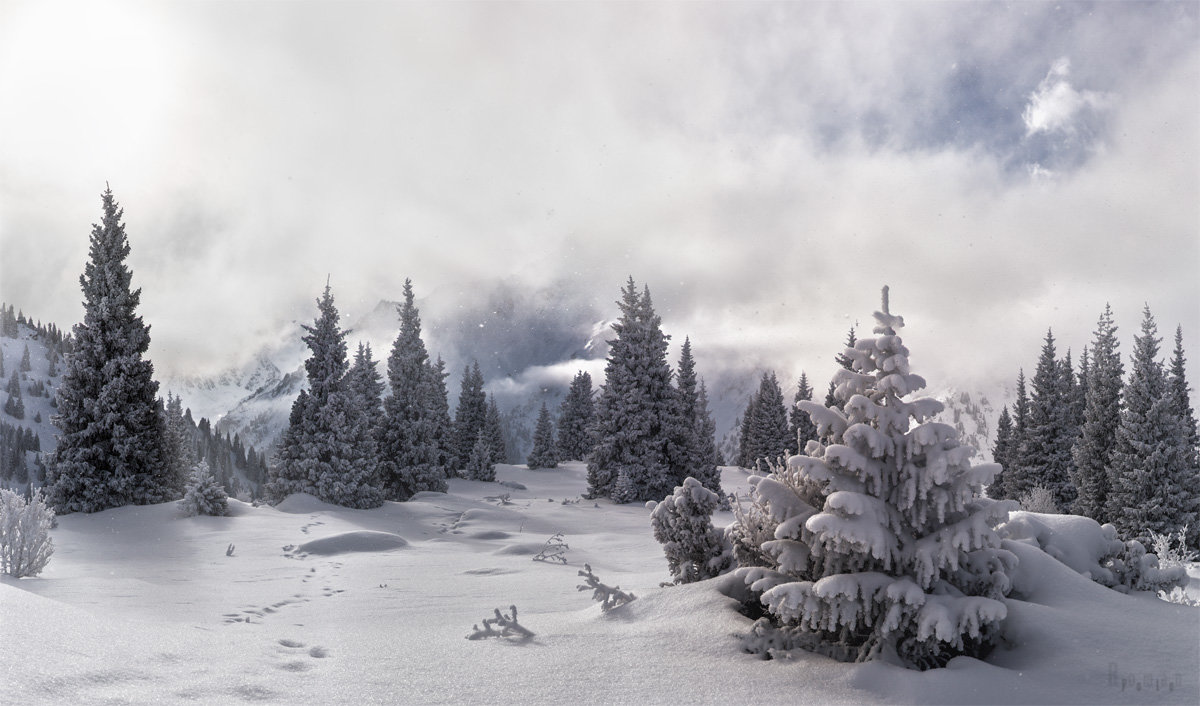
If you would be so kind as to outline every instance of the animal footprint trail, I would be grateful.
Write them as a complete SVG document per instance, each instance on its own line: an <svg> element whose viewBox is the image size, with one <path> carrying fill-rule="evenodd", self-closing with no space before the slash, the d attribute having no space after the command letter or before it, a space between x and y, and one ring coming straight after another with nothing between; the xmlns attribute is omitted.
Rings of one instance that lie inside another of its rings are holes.
<svg viewBox="0 0 1200 706"><path fill-rule="evenodd" d="M276 652L285 657L286 661L277 663L275 667L283 671L296 672L301 672L313 669L316 665L310 659L324 659L330 657L330 652L327 648L320 646L308 647L306 643L298 640L285 638L277 640Z"/></svg>

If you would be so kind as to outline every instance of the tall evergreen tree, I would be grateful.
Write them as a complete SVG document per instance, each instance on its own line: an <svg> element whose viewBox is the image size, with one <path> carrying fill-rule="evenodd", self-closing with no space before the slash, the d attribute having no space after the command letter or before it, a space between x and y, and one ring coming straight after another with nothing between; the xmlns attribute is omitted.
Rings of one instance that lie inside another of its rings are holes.
<svg viewBox="0 0 1200 706"><path fill-rule="evenodd" d="M852 370L852 359L848 356L847 351L855 347L857 341L855 328L853 325L848 332L845 348L835 356L835 361L843 370ZM840 409L844 402L835 393L835 383L831 380L825 401L825 406Z"/></svg>
<svg viewBox="0 0 1200 706"><path fill-rule="evenodd" d="M1087 381L1082 421L1078 438L1072 449L1075 466L1073 481L1078 491L1073 511L1103 523L1109 521L1107 506L1110 487L1110 470L1121 413L1123 366L1120 356L1117 329L1112 316L1111 306L1107 305L1099 318L1088 360Z"/></svg>
<svg viewBox="0 0 1200 706"><path fill-rule="evenodd" d="M789 428L787 412L784 405L782 392L774 372L762 374L759 389L745 413L743 428L745 433L740 442L742 460L750 467L764 468L765 460L773 461L795 450L796 438L792 437Z"/></svg>
<svg viewBox="0 0 1200 706"><path fill-rule="evenodd" d="M177 396L169 392L163 412L164 418L164 453L168 471L166 475L181 495L197 461L194 442L191 429L183 416L182 400Z"/></svg>
<svg viewBox="0 0 1200 706"><path fill-rule="evenodd" d="M31 372L31 359L28 345L27 343L24 347L22 356L19 365L19 371L22 373Z"/></svg>
<svg viewBox="0 0 1200 706"><path fill-rule="evenodd" d="M545 403L543 402L536 424L534 434L533 447L527 459L527 465L530 470L543 468L552 469L557 467L558 461L554 439L554 426L548 409Z"/></svg>
<svg viewBox="0 0 1200 706"><path fill-rule="evenodd" d="M1001 469L994 477L993 481L987 488L987 496L994 499L1005 499L1011 497L1006 488L1005 478L1015 455L1013 423L1007 406L1003 406L997 425L996 441L993 450L993 461L1000 465Z"/></svg>
<svg viewBox="0 0 1200 706"><path fill-rule="evenodd" d="M1019 452L1020 475L1005 480L1008 491L1020 499L1038 485L1053 493L1055 505L1060 509L1069 508L1075 499L1075 490L1070 478L1074 464L1070 453L1075 440L1070 429L1071 405L1065 381L1064 363L1055 358L1055 343L1052 332L1048 330L1033 380L1027 425Z"/></svg>
<svg viewBox="0 0 1200 706"><path fill-rule="evenodd" d="M1146 306L1140 336L1135 338L1130 378L1124 390L1124 404L1110 468L1109 515L1119 534L1126 538L1143 538L1148 530L1160 533L1174 533L1186 525L1195 528L1200 517L1200 500L1195 493L1193 459L1182 420L1158 355L1160 341L1152 314Z"/></svg>
<svg viewBox="0 0 1200 706"><path fill-rule="evenodd" d="M370 344L360 342L348 372L347 385L356 398L360 411L369 417L373 423L377 423L382 412L382 403L384 388L382 376L378 370Z"/></svg>
<svg viewBox="0 0 1200 706"><path fill-rule="evenodd" d="M1190 401L1190 389L1186 377L1186 360L1183 344L1182 326L1177 326L1169 375L1169 385L1174 402L1176 415L1182 422L1187 445L1193 455L1193 466L1200 466L1200 431L1197 427L1197 420Z"/></svg>
<svg viewBox="0 0 1200 706"><path fill-rule="evenodd" d="M14 371L9 380L6 390L8 394L4 407L5 413L14 418L20 420L24 420L25 412L22 393L20 385L19 373Z"/></svg>
<svg viewBox="0 0 1200 706"><path fill-rule="evenodd" d="M561 405L559 415L558 440L559 459L585 460L595 444L592 428L594 414L594 402L592 394L592 380L590 374L580 370L572 380L568 392Z"/></svg>
<svg viewBox="0 0 1200 706"><path fill-rule="evenodd" d="M454 433L456 456L454 468L464 468L474 446L485 425L487 413L487 398L484 392L484 379L478 361L474 361L471 367L464 367L460 391L454 421Z"/></svg>
<svg viewBox="0 0 1200 706"><path fill-rule="evenodd" d="M611 497L616 503L664 498L686 477L686 470L675 465L679 461L670 454L672 432L678 420L676 392L671 384L672 373L666 359L668 336L661 331L661 320L654 311L648 287L639 292L631 276L618 303L622 314L612 327L617 337L609 341L610 353L606 367L606 381L596 405L597 444L588 458L588 497Z"/></svg>
<svg viewBox="0 0 1200 706"><path fill-rule="evenodd" d="M389 499L404 500L421 491L446 492L446 469L438 463L441 452L437 438L439 422L431 403L435 395L436 382L425 345L421 337L421 323L418 309L415 305L411 280L406 280L404 287L404 302L398 308L400 329L388 360L388 378L391 394L384 402L384 417L381 435L381 454L383 458L385 489Z"/></svg>
<svg viewBox="0 0 1200 706"><path fill-rule="evenodd" d="M674 464L687 470L687 474L700 482L702 486L722 497L714 436L715 425L711 424L711 416L707 407L707 394L701 399L701 390L695 369L695 362L689 338L685 338L676 376L676 385L678 408L676 459Z"/></svg>
<svg viewBox="0 0 1200 706"><path fill-rule="evenodd" d="M347 376L349 366L345 337L329 284L318 302L318 315L312 326L303 326L306 335L302 338L312 353L304 364L310 388L294 402L287 429L282 438L276 464L270 470L267 492L276 502L295 492L309 493L326 502L354 508L378 507L383 501L374 428L353 383ZM214 459L218 477L233 474L228 453Z"/></svg>
<svg viewBox="0 0 1200 706"><path fill-rule="evenodd" d="M90 235L89 260L80 281L84 297L84 321L74 327L72 351L58 389L56 424L60 430L59 443L48 472L48 501L59 515L75 511L94 512L121 505L159 503L177 497L168 478L163 451L163 424L151 362L143 358L150 344L149 328L136 313L142 289L130 289L132 274L125 262L130 250L122 220L123 214L108 188L102 196L103 218Z"/></svg>
<svg viewBox="0 0 1200 706"><path fill-rule="evenodd" d="M452 476L457 454L453 423L450 414L448 392L446 381L448 375L445 362L439 354L435 363L431 364L429 372L432 383L428 388L430 396L428 405L432 411L434 430L434 437L438 450L438 464L444 471L446 477Z"/></svg>
<svg viewBox="0 0 1200 706"><path fill-rule="evenodd" d="M493 465L507 461L507 448L501 414L494 396L490 394L484 428L481 435L486 441L490 454L489 461Z"/></svg>
<svg viewBox="0 0 1200 706"><path fill-rule="evenodd" d="M817 433L816 428L809 417L800 407L800 402L812 400L813 390L809 384L806 373L802 372L789 416L789 435L796 445L796 453L804 453L807 442L811 440L817 440Z"/></svg>

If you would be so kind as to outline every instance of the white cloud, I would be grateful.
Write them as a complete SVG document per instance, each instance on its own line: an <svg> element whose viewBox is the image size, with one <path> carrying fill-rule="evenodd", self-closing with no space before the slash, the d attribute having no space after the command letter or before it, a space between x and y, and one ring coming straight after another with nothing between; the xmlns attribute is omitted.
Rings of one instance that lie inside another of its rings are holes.
<svg viewBox="0 0 1200 706"><path fill-rule="evenodd" d="M1076 120L1085 109L1102 110L1110 104L1111 98L1102 93L1087 90L1077 91L1069 82L1070 62L1068 58L1062 57L1054 63L1035 91L1030 94L1028 102L1022 114L1027 136L1042 132L1050 133L1057 132L1074 133Z"/></svg>

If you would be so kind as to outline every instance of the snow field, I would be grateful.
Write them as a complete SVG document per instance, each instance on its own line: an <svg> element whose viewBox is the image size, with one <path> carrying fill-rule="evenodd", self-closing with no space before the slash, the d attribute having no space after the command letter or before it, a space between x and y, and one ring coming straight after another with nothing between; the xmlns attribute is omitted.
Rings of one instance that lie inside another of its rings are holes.
<svg viewBox="0 0 1200 706"><path fill-rule="evenodd" d="M919 673L880 663L849 665L806 653L767 662L739 651L739 637L751 624L717 588L724 579L668 588L657 585L670 578L661 548L653 539L646 507L576 500L586 487L584 465L568 462L554 471L499 465L498 480L520 483L525 491L486 482L451 480L449 494L426 493L373 510L348 510L296 495L274 509L230 501L232 516L180 518L175 503L63 516L53 533L57 551L41 577L0 582L0 702L28 704L93 703L671 703L1195 703L1199 700L1200 610L1107 590L1026 543L1005 542L1022 560L1013 581L1025 599L1010 600L1004 643L986 663L961 657L945 669ZM473 625L513 604L534 638L526 642L464 639ZM638 595L636 601L607 613L576 587L584 562L604 581ZM530 561L556 531L570 547L566 565ZM746 475L726 467L723 486L745 494ZM715 524L731 522L730 513L717 513Z"/></svg>

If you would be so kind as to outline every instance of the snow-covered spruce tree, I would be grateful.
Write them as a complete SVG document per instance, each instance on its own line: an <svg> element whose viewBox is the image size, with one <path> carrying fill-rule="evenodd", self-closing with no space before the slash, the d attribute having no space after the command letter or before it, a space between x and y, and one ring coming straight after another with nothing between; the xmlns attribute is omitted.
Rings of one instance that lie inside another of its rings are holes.
<svg viewBox="0 0 1200 706"><path fill-rule="evenodd" d="M4 407L5 413L17 420L23 420L25 415L25 410L18 372L14 371L11 376L6 389L8 394Z"/></svg>
<svg viewBox="0 0 1200 706"><path fill-rule="evenodd" d="M672 494L657 504L651 514L651 521L654 537L663 547L674 582L679 584L696 582L717 576L729 570L733 563L732 548L722 532L712 527L711 516L720 503L721 498L693 477L687 477L681 486L677 486Z"/></svg>
<svg viewBox="0 0 1200 706"><path fill-rule="evenodd" d="M25 344L22 356L19 363L18 370L22 373L26 373L32 371L30 351L27 343Z"/></svg>
<svg viewBox="0 0 1200 706"><path fill-rule="evenodd" d="M36 576L44 569L54 551L53 542L49 535L55 513L45 502L41 491L34 493L28 502L18 493L5 489L0 489L0 573L17 578Z"/></svg>
<svg viewBox="0 0 1200 706"><path fill-rule="evenodd" d="M753 450L748 442L752 438L752 433L754 412L759 405L757 390L751 396L739 420L736 425L739 429L737 446L738 450L736 462L739 467L748 469L754 467L756 459L753 455Z"/></svg>
<svg viewBox="0 0 1200 706"><path fill-rule="evenodd" d="M1073 480L1077 491L1074 512L1104 523L1109 521L1107 509L1110 481L1108 475L1120 420L1123 368L1118 348L1119 344L1110 306L1106 306L1099 319L1090 352L1082 423L1079 435L1072 449L1075 469Z"/></svg>
<svg viewBox="0 0 1200 706"><path fill-rule="evenodd" d="M206 461L201 461L193 467L188 479L183 498L179 503L181 514L185 517L190 517L198 515L221 516L228 514L227 494L221 484L216 481Z"/></svg>
<svg viewBox="0 0 1200 706"><path fill-rule="evenodd" d="M690 339L685 338L676 375L676 385L678 405L677 440L674 445L673 453L677 458L676 464L688 470L689 476L720 497L724 496L721 489L715 438L715 427L708 409L707 395L697 377Z"/></svg>
<svg viewBox="0 0 1200 706"><path fill-rule="evenodd" d="M767 460L775 460L795 449L796 438L791 435L782 393L774 372L762 374L759 388L744 413L743 432L739 445L743 467L765 469Z"/></svg>
<svg viewBox="0 0 1200 706"><path fill-rule="evenodd" d="M594 413L594 401L592 395L592 380L590 374L580 370L575 376L560 407L558 433L558 456L564 460L585 460L594 446L594 439L592 428Z"/></svg>
<svg viewBox="0 0 1200 706"><path fill-rule="evenodd" d="M1161 534L1175 532L1185 526L1200 527L1200 501L1194 489L1193 453L1189 447L1184 422L1178 415L1175 398L1169 388L1162 364L1157 359L1160 341L1152 314L1146 306L1140 336L1135 337L1130 378L1124 389L1124 403L1110 468L1109 517L1123 539L1137 539L1144 544L1149 544L1148 529Z"/></svg>
<svg viewBox="0 0 1200 706"><path fill-rule="evenodd" d="M389 499L403 501L418 492L429 491L443 492L447 490L445 468L439 464L440 448L437 437L440 424L437 411L432 405L438 383L421 335L421 322L414 298L411 280L405 280L404 301L398 308L400 329L388 359L387 377L392 394L384 400L384 419L380 435L386 495Z"/></svg>
<svg viewBox="0 0 1200 706"><path fill-rule="evenodd" d="M803 401L811 401L814 392L809 383L806 373L802 372L798 384L797 392L794 397L794 402L789 414L789 435L795 445L788 448L794 448L797 453L803 453L808 441L817 439L816 428L807 414L800 409L799 403Z"/></svg>
<svg viewBox="0 0 1200 706"><path fill-rule="evenodd" d="M530 470L543 468L552 469L557 467L558 459L554 437L554 428L547 405L543 402L536 424L534 434L533 447L527 459L527 465Z"/></svg>
<svg viewBox="0 0 1200 706"><path fill-rule="evenodd" d="M167 467L167 477L172 485L182 493L196 460L195 445L192 432L193 428L184 417L181 398L169 392L163 412L164 418L164 451Z"/></svg>
<svg viewBox="0 0 1200 706"><path fill-rule="evenodd" d="M1071 420L1072 414L1067 379L1072 373L1064 370L1064 364L1055 358L1055 343L1052 333L1048 330L1033 380L1027 425L1018 453L1020 474L1005 479L1006 487L1014 497L1024 497L1036 486L1043 486L1054 494L1056 507L1072 508L1076 494L1071 479L1074 467L1071 451L1075 441Z"/></svg>
<svg viewBox="0 0 1200 706"><path fill-rule="evenodd" d="M835 394L836 386L836 382L831 380L825 400L825 406L831 408L836 408L840 410L842 402ZM843 352L835 355L835 361L842 369L851 370L851 361ZM849 329L845 345L846 349L852 349L856 344L856 325Z"/></svg>
<svg viewBox="0 0 1200 706"><path fill-rule="evenodd" d="M889 312L886 286L881 311L875 313L875 337L861 340L845 351L854 368L835 374L835 395L844 405L845 412L808 402L801 403L818 427L822 441L809 443L806 455L795 455L768 477L753 477L755 505L776 527L759 549L768 566L739 569L739 574L787 636L787 642L851 662L879 658L923 669L942 665L956 655L983 656L990 650L1007 612L1004 601L1016 557L1002 548L994 527L1008 515L1008 504L983 498L978 494L996 470L994 463L971 467L972 449L960 444L954 427L929 420L942 411L942 404L930 398L907 399L926 382L909 370L908 352L897 333L904 320Z"/></svg>
<svg viewBox="0 0 1200 706"><path fill-rule="evenodd" d="M484 432L480 432L464 467L464 477L470 480L476 480L490 482L495 480L495 468L494 453L490 437Z"/></svg>
<svg viewBox="0 0 1200 706"><path fill-rule="evenodd" d="M478 361L474 361L471 367L464 367L460 391L454 418L454 437L456 454L453 468L458 469L464 468L476 441L484 427L487 415L487 398L484 392L484 379Z"/></svg>
<svg viewBox="0 0 1200 706"><path fill-rule="evenodd" d="M288 428L283 435L275 464L270 470L267 491L268 497L277 502L296 492L308 493L328 503L357 508L378 507L383 501L373 429L368 416L359 405L359 398L347 379L348 364L345 337L329 284L318 301L318 315L312 326L302 326L307 334L302 338L312 353L304 363L310 388L293 403Z"/></svg>
<svg viewBox="0 0 1200 706"><path fill-rule="evenodd" d="M663 498L688 475L684 469L672 465L670 446L678 420L676 392L671 383L672 374L666 358L668 336L661 331L661 320L654 311L647 287L640 294L631 276L622 291L619 320L612 325L617 337L609 341L610 353L606 366L606 380L596 404L596 444L588 459L588 498L607 497L619 503Z"/></svg>
<svg viewBox="0 0 1200 706"><path fill-rule="evenodd" d="M499 463L507 462L507 445L505 441L505 432L500 412L494 396L490 394L483 432L489 451L489 461L492 466Z"/></svg>
<svg viewBox="0 0 1200 706"><path fill-rule="evenodd" d="M1005 485L1006 470L1012 462L1015 452L1013 424L1007 406L1003 406L997 425L996 440L993 450L993 460L1001 467L986 490L988 497L995 499L1004 499L1009 497Z"/></svg>
<svg viewBox="0 0 1200 706"><path fill-rule="evenodd" d="M434 427L434 439L438 447L437 465L441 467L446 477L453 475L453 467L456 460L457 452L455 444L453 423L450 413L448 392L446 381L449 375L446 371L446 363L439 354L436 361L429 366L432 383L428 388L429 401Z"/></svg>
<svg viewBox="0 0 1200 706"><path fill-rule="evenodd" d="M1200 430L1197 426L1197 420L1190 402L1190 389L1186 377L1186 359L1183 347L1182 326L1177 326L1174 342L1174 346L1168 379L1169 388L1174 402L1176 416L1182 421L1187 446L1192 450L1194 459L1192 463L1193 467L1200 467Z"/></svg>
<svg viewBox="0 0 1200 706"><path fill-rule="evenodd" d="M140 301L141 289L131 290L131 272L125 262L130 250L122 221L123 214L109 189L102 195L103 215L100 225L94 225L90 238L89 260L80 281L84 297L84 321L74 327L72 351L57 391L57 414L53 419L60 431L59 442L48 471L48 502L60 515L77 511L94 512L123 505L159 503L178 497L177 486L169 477L163 450L164 429L151 362L143 358L150 344L149 328L135 312Z"/></svg>

